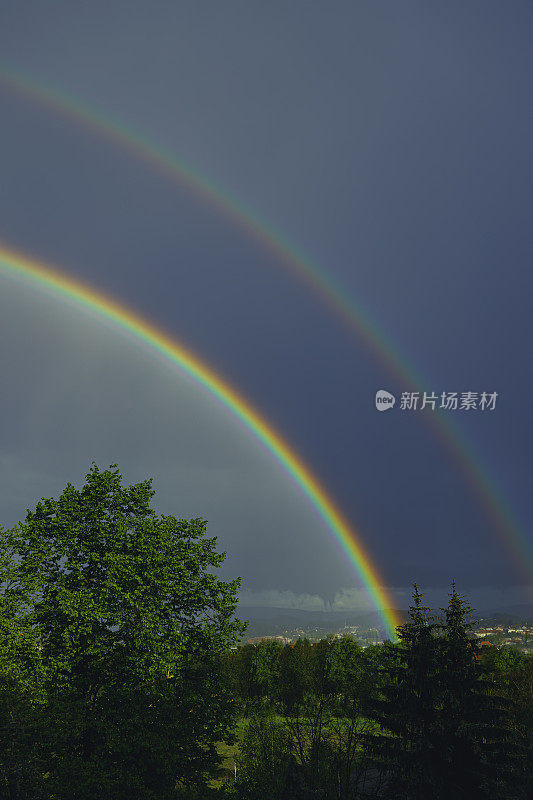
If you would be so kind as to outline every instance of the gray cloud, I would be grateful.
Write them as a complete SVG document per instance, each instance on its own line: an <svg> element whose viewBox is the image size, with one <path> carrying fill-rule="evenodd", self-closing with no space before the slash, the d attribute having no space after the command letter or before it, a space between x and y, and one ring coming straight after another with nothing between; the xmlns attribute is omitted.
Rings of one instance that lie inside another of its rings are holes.
<svg viewBox="0 0 533 800"><path fill-rule="evenodd" d="M267 589L255 592L245 590L241 592L240 601L242 606L247 607L256 606L314 611L325 611L363 613L374 610L374 605L365 589L358 587L342 587L335 595L331 603L325 601L322 596L315 594L298 594L288 590ZM470 589L463 592L461 586L457 586L458 591L464 595L476 613L485 613L495 611L507 611L532 615L533 611L533 586L511 586L503 590L489 586ZM441 587L422 586L423 602L436 611L448 604L448 590ZM412 587L385 587L387 594L391 598L396 609L407 609L412 603Z"/></svg>

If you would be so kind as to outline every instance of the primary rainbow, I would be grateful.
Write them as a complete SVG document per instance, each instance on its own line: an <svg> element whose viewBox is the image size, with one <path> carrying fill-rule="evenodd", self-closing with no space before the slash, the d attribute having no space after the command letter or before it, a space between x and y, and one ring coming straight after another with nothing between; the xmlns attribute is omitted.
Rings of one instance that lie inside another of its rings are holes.
<svg viewBox="0 0 533 800"><path fill-rule="evenodd" d="M145 344L175 364L232 413L262 444L275 458L298 487L327 526L356 571L381 617L386 633L392 640L396 639L395 629L401 622L393 609L393 602L384 589L384 583L357 535L315 476L283 439L257 411L223 379L175 340L131 310L83 283L73 279L57 269L31 259L0 244L0 269L17 280L46 290L55 296L74 303L85 310L109 321L136 341Z"/></svg>
<svg viewBox="0 0 533 800"><path fill-rule="evenodd" d="M49 88L4 64L0 64L0 80L8 87L62 113L111 140L172 178L177 179L201 199L218 208L221 213L269 250L319 296L365 344L402 390L419 391L432 389L391 339L376 323L317 262L294 246L289 240L229 192L218 187L198 171L159 146L76 100ZM450 419L437 411L423 411L424 415L444 447L454 459L494 529L498 531L520 572L531 582L533 575L533 549L527 532L485 465L466 437ZM480 387L491 390L496 387Z"/></svg>

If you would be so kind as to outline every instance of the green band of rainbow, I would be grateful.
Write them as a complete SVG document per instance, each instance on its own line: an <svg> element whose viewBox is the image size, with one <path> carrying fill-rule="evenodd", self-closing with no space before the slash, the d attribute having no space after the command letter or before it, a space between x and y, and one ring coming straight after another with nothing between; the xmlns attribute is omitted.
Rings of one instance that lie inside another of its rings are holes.
<svg viewBox="0 0 533 800"><path fill-rule="evenodd" d="M431 388L393 341L376 323L316 261L293 245L289 240L228 191L220 188L200 173L157 145L75 99L53 90L3 64L0 68L0 79L4 85L65 115L117 144L170 177L185 185L198 197L219 209L221 213L269 250L290 270L306 283L365 344L402 390L423 391ZM423 415L441 443L456 463L492 527L498 532L512 557L518 572L530 583L533 578L533 547L529 535L488 469L464 434L449 417L437 411L423 411Z"/></svg>
<svg viewBox="0 0 533 800"><path fill-rule="evenodd" d="M227 408L262 444L276 459L307 498L319 516L326 524L343 551L348 557L380 615L386 633L392 640L396 639L395 628L401 623L393 609L393 604L383 587L383 582L356 534L314 475L281 437L228 383L173 339L130 310L82 283L74 280L56 269L0 246L0 266L4 273L29 284L40 287L63 299L71 302L100 318L104 318L139 342L144 343L176 365Z"/></svg>

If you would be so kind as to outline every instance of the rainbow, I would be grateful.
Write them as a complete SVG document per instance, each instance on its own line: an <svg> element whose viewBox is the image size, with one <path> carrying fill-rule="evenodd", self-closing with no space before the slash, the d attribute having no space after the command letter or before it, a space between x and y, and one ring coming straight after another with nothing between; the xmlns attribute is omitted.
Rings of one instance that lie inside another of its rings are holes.
<svg viewBox="0 0 533 800"><path fill-rule="evenodd" d="M315 476L283 439L257 411L223 379L175 340L131 310L84 284L71 278L60 271L0 245L0 267L5 274L19 281L41 289L107 321L138 343L142 343L177 366L234 415L247 430L251 432L283 468L330 530L337 543L349 559L380 615L386 633L392 640L396 639L395 628L402 623L393 609L393 603L383 587L384 583L357 535Z"/></svg>
<svg viewBox="0 0 533 800"><path fill-rule="evenodd" d="M368 348L401 390L421 392L431 388L392 340L319 264L298 248L229 192L218 187L199 172L144 137L138 135L104 115L63 94L58 93L4 64L0 66L0 81L7 87L62 114L114 142L171 178L176 179L202 200L217 208L224 216L275 255L277 259L313 290ZM422 412L438 439L457 465L491 525L497 531L512 554L517 567L529 583L533 578L533 549L525 529L489 471L463 433L450 419L437 411Z"/></svg>

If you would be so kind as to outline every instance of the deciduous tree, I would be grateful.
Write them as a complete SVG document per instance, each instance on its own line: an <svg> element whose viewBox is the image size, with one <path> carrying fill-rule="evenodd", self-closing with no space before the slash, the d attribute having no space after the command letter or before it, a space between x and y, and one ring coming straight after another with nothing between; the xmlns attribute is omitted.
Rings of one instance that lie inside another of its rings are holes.
<svg viewBox="0 0 533 800"><path fill-rule="evenodd" d="M214 574L226 557L216 551L216 539L206 537L206 520L159 516L149 506L154 493L150 480L124 487L116 465L101 471L93 464L80 491L69 483L58 499L42 499L17 527L3 534L3 552L9 563L3 593L3 646L10 648L8 631L21 629L30 640L29 651L39 664L39 684L42 695L33 725L41 724L40 751L47 748L50 795L59 798L172 798L176 783L199 783L217 768L215 742L226 735L232 716L231 699L218 678L219 655L240 636L244 627L234 618L239 580L224 583ZM11 649L11 663L19 662L14 645Z"/></svg>

